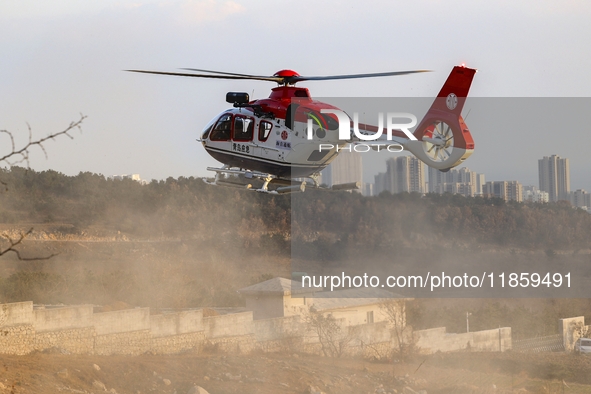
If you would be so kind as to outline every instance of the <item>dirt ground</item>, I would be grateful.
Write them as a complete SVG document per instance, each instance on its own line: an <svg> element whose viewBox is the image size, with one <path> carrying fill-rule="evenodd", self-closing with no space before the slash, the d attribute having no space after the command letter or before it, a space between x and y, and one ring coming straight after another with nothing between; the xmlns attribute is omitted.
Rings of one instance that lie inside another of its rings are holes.
<svg viewBox="0 0 591 394"><path fill-rule="evenodd" d="M503 354L487 353L462 353L419 356L407 362L381 363L355 358L336 359L300 354L256 353L248 355L212 354L186 354L170 356L83 356L37 353L26 356L0 356L0 393L94 393L107 392L123 394L155 393L184 394L197 384L212 394L228 393L396 393L591 393L591 357L560 354L519 354L507 352Z"/></svg>
<svg viewBox="0 0 591 394"><path fill-rule="evenodd" d="M212 394L237 393L324 393L328 394L367 393L437 393L591 393L591 357L552 353L538 354L461 352L414 357L404 362L374 362L358 358L328 358L295 353L257 353L242 355L210 353L204 354L188 353L170 356L141 355L136 357L116 356L80 356L50 353L37 353L26 356L0 356L0 393L95 393L142 394L146 393L185 394L197 384ZM221 261L232 260L225 255L209 255L182 243L50 241L30 241L24 251L39 256L60 253L49 261L42 261L26 269L69 274L74 278L83 277L83 273L90 269L98 275L122 268L135 273L153 269L161 287L160 263L170 261L188 261L184 266L191 268L195 252L206 265L219 266ZM257 255L241 257L239 267L230 267L219 273L226 283L232 283L234 288L245 286L263 274L288 277L291 270L289 259L262 259ZM7 257L0 269L0 276L6 278L23 268L22 263ZM176 295L179 287L173 274L170 278L170 287ZM186 279L185 271L180 271L178 277Z"/></svg>

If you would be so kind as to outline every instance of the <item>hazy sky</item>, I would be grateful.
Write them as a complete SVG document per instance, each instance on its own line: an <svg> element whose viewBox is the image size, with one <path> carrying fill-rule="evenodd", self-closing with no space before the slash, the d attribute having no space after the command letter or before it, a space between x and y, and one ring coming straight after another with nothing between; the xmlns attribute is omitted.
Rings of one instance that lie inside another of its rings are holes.
<svg viewBox="0 0 591 394"><path fill-rule="evenodd" d="M144 179L208 175L205 167L217 164L195 140L206 123L225 108L226 91L247 91L254 97L265 97L274 84L265 82L204 80L128 73L123 69L172 70L189 67L268 75L287 67L306 75L320 75L418 69L430 69L436 72L394 78L304 83L316 97L371 96L434 96L454 65L463 63L479 69L470 95L481 97L588 97L591 92L591 2L570 0L552 1L529 0L488 2L469 0L443 1L223 1L193 0L129 1L123 0L77 1L69 0L37 1L0 1L0 76L0 129L10 130L24 143L29 123L36 137L60 130L81 114L88 116L74 140L62 139L46 144L48 159L38 151L30 164L36 170L53 169L72 176L84 170L106 175L139 173ZM496 124L494 132L485 129L477 113L467 120L475 139L477 150L466 166L487 175L487 180L517 179L527 184L537 184L537 159L554 153L571 160L572 188L591 188L591 156L586 152L588 124L560 129L559 114L543 112L555 121L533 125ZM9 141L0 139L0 148L5 149Z"/></svg>

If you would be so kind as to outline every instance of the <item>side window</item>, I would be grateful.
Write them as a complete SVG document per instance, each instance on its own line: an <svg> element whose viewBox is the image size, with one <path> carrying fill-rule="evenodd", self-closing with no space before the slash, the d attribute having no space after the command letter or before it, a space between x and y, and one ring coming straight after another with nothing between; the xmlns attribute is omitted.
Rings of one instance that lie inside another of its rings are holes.
<svg viewBox="0 0 591 394"><path fill-rule="evenodd" d="M258 137L259 141L263 142L266 141L271 132L273 125L269 122L265 121L261 121L259 124L259 132Z"/></svg>
<svg viewBox="0 0 591 394"><path fill-rule="evenodd" d="M251 141L253 137L254 124L254 120L250 117L236 116L234 120L234 128L233 141Z"/></svg>
<svg viewBox="0 0 591 394"><path fill-rule="evenodd" d="M220 118L211 132L210 139L212 141L227 141L230 139L230 135L232 122L232 114L224 114Z"/></svg>

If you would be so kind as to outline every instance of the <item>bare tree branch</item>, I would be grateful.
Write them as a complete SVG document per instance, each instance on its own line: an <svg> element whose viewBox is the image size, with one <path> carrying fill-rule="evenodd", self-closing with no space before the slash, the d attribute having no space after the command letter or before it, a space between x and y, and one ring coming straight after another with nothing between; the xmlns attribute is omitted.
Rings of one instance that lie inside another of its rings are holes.
<svg viewBox="0 0 591 394"><path fill-rule="evenodd" d="M73 140L71 132L77 129L80 133L82 121L87 117L81 114L79 120L70 123L65 129L48 135L42 138L37 139L33 139L31 127L27 123L29 137L27 143L23 146L17 149L13 133L6 130L0 130L0 134L6 134L10 140L10 144L11 148L9 152L0 157L0 164L5 163L11 166L25 162L28 169L29 165L30 151L32 147L39 147L47 159L47 153L43 145L43 143L61 136L66 136ZM25 238L33 232L33 227L26 232L22 232L18 238L14 239L5 232L0 236L8 241L8 247L0 247L0 257L10 252L14 253L20 261L48 260L57 254L53 254L42 257L23 257L20 252L16 247L22 244ZM8 184L0 179L0 183L7 192Z"/></svg>
<svg viewBox="0 0 591 394"><path fill-rule="evenodd" d="M11 143L11 151L0 158L0 163L4 162L11 166L20 163L26 163L29 167L29 159L30 149L35 146L38 146L43 152L47 159L47 153L43 145L43 143L49 140L54 140L55 138L63 135L73 139L73 137L70 133L76 129L81 132L81 125L86 116L81 114L79 120L70 123L68 127L61 131L49 134L45 137L35 140L33 139L31 127L27 124L29 133L28 143L20 148L16 148L14 137L12 133L6 130L0 130L0 134L7 134ZM11 160L14 158L19 159L15 161ZM0 182L5 186L7 185L3 182Z"/></svg>
<svg viewBox="0 0 591 394"><path fill-rule="evenodd" d="M32 233L33 229L34 228L30 228L27 232L21 233L18 239L15 240L5 233L2 234L2 237L8 240L9 244L9 247L0 248L0 256L11 252L15 254L19 260L24 261L47 260L57 255L58 254L52 254L48 256L42 257L34 257L32 258L22 257L19 250L15 248L17 246L22 243L25 238Z"/></svg>

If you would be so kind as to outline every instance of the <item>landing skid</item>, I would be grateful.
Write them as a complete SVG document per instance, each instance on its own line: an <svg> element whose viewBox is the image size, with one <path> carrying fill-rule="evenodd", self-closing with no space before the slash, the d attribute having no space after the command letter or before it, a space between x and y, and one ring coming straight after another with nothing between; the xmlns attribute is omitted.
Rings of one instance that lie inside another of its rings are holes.
<svg viewBox="0 0 591 394"><path fill-rule="evenodd" d="M298 192L304 192L307 187L310 188L324 190L354 190L359 189L359 182L336 185L330 188L320 186L319 181L319 174L315 173L308 177L290 178L279 177L271 174L248 170L224 166L220 168L208 167L207 170L216 172L213 182L203 178L204 182L211 185L230 187L271 194L284 194Z"/></svg>

